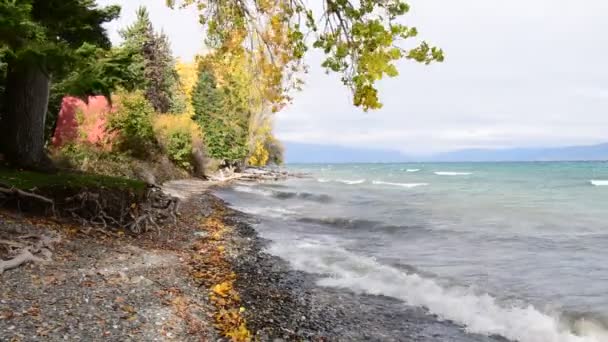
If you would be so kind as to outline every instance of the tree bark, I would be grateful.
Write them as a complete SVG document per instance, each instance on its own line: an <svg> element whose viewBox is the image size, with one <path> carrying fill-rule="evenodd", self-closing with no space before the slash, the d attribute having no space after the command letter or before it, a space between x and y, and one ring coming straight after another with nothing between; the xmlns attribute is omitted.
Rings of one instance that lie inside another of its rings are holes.
<svg viewBox="0 0 608 342"><path fill-rule="evenodd" d="M45 121L48 104L50 87L50 78L40 65L29 63L21 63L15 62L8 65L6 81L6 89L4 103L4 109L0 123L0 147L6 160L18 166L25 167L40 167L45 160L44 139Z"/></svg>

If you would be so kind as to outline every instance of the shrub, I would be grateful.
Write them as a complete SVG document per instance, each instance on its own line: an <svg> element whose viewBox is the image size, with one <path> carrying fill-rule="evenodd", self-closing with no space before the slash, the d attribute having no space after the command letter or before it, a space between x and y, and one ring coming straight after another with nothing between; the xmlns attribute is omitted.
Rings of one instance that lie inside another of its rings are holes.
<svg viewBox="0 0 608 342"><path fill-rule="evenodd" d="M178 166L185 169L191 169L193 165L193 147L202 145L202 136L200 128L190 117L188 114L172 115L157 115L154 121L154 131L157 139L164 153Z"/></svg>
<svg viewBox="0 0 608 342"><path fill-rule="evenodd" d="M80 171L113 176L118 176L130 178L135 178L132 169L131 158L122 153L110 153L101 149L97 146L86 144L69 143L53 151L52 157L56 165L61 168Z"/></svg>
<svg viewBox="0 0 608 342"><path fill-rule="evenodd" d="M152 106L146 99L142 91L137 91L130 93L122 93L116 96L117 107L114 113L110 117L108 128L112 132L116 132L118 136L117 148L121 152L126 152L135 157L142 158L148 157L155 150L157 145L154 133L153 122L154 110Z"/></svg>
<svg viewBox="0 0 608 342"><path fill-rule="evenodd" d="M171 160L181 167L187 169L191 167L192 153L192 141L190 135L186 132L172 132L168 138L168 141L166 145L166 151L167 155L171 158Z"/></svg>

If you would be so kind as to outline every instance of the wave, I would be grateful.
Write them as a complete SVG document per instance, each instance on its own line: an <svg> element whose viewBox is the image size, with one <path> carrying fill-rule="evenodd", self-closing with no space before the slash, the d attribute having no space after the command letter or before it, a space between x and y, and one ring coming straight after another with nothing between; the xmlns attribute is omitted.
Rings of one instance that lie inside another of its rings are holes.
<svg viewBox="0 0 608 342"><path fill-rule="evenodd" d="M349 185L354 185L361 184L365 183L366 180L365 179L353 180L347 180L339 179L335 181L338 182Z"/></svg>
<svg viewBox="0 0 608 342"><path fill-rule="evenodd" d="M469 175L473 174L470 172L455 172L442 171L438 172L434 172L435 175L446 176L457 176L465 175Z"/></svg>
<svg viewBox="0 0 608 342"><path fill-rule="evenodd" d="M420 169L406 169L405 171L409 173L412 173L420 171Z"/></svg>
<svg viewBox="0 0 608 342"><path fill-rule="evenodd" d="M256 188L249 186L240 185L238 186L231 187L234 191L246 193L260 195L264 196L268 196L268 197L273 195L273 191Z"/></svg>
<svg viewBox="0 0 608 342"><path fill-rule="evenodd" d="M355 254L338 247L316 243L299 242L301 243L274 244L267 251L289 261L294 268L307 272L324 275L319 281L319 285L328 287L347 288L356 292L377 295L389 296L403 301L409 305L423 307L444 320L449 320L464 326L468 332L489 335L499 335L514 341L525 342L595 342L608 341L608 331L600 324L588 319L579 319L568 322L563 315L544 312L531 305L504 304L489 294L479 294L468 288L462 287L444 287L431 278L379 263L375 259Z"/></svg>
<svg viewBox="0 0 608 342"><path fill-rule="evenodd" d="M591 180L590 183L595 186L608 186L608 180Z"/></svg>
<svg viewBox="0 0 608 342"><path fill-rule="evenodd" d="M248 193L268 197L273 197L279 199L300 199L326 203L331 201L331 196L324 194L318 194L306 192L295 192L283 191L264 189L246 186L234 186L233 190L240 192Z"/></svg>
<svg viewBox="0 0 608 342"><path fill-rule="evenodd" d="M297 219L298 222L327 226L340 229L359 230L363 230L375 232L381 231L387 233L391 233L399 231L416 231L427 230L420 226L408 226L390 225L380 221L361 219L354 219L330 217L316 218L318 217L302 217Z"/></svg>
<svg viewBox="0 0 608 342"><path fill-rule="evenodd" d="M252 215L255 217L262 216L262 217L279 218L284 218L292 216L298 213L288 209L277 207L260 207L238 206L233 206L234 209L247 214Z"/></svg>
<svg viewBox="0 0 608 342"><path fill-rule="evenodd" d="M318 178L317 181L321 183L336 182L345 184L350 185L354 185L361 184L365 183L366 180L364 179L353 180L343 179L338 179L334 180L323 178Z"/></svg>
<svg viewBox="0 0 608 342"><path fill-rule="evenodd" d="M329 226L346 229L366 229L380 226L384 226L382 222L370 220L360 219L337 218L333 217L317 218L306 217L298 218L298 222Z"/></svg>
<svg viewBox="0 0 608 342"><path fill-rule="evenodd" d="M371 182L376 185L386 185L402 187L407 188L413 188L423 186L427 186L430 184L426 183L396 183L392 182L376 181Z"/></svg>
<svg viewBox="0 0 608 342"><path fill-rule="evenodd" d="M276 191L272 191L272 197L279 199L295 199L293 198L299 199L308 200L317 202L326 203L331 201L331 196L324 194L318 194L306 192L298 192Z"/></svg>

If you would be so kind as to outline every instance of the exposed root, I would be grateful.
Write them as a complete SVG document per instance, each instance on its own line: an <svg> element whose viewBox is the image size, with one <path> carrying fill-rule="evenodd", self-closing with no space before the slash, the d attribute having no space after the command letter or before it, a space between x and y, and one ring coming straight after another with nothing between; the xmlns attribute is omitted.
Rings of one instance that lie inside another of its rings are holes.
<svg viewBox="0 0 608 342"><path fill-rule="evenodd" d="M146 194L146 199L141 205L131 209L129 215L132 221L126 226L130 231L137 234L149 231L152 225L160 235L160 227L159 223L164 223L171 219L174 224L177 223L177 218L180 200L178 198L170 196L164 193L157 187L151 187Z"/></svg>
<svg viewBox="0 0 608 342"><path fill-rule="evenodd" d="M162 192L160 188L153 185L149 186L144 198L133 193L125 191L101 188L93 190L85 190L77 194L64 197L55 193L52 199L33 192L24 191L13 187L6 186L0 183L0 206L3 201L16 201L17 207L20 211L23 203L30 207L32 203L40 202L51 207L54 216L70 217L81 223L82 227L93 227L109 231L113 229L123 229L138 234L152 230L161 233L161 226L168 222L177 223L179 204L179 199ZM57 203L58 210L56 214L55 208Z"/></svg>
<svg viewBox="0 0 608 342"><path fill-rule="evenodd" d="M25 235L16 238L20 241L0 240L0 244L6 245L15 249L10 251L10 254L15 255L15 256L8 260L0 260L0 274L7 270L13 269L25 264L33 262L48 262L52 257L52 251L54 248L54 244L60 243L61 239L59 235L50 236L46 235L39 236L35 235ZM38 240L34 242L30 241L34 239Z"/></svg>
<svg viewBox="0 0 608 342"><path fill-rule="evenodd" d="M21 190L14 187L10 187L0 186L0 193L7 199L11 198L15 198L18 202L22 198L28 198L36 200L46 204L50 206L52 211L53 215L55 215L55 202L51 199L47 197L31 192Z"/></svg>
<svg viewBox="0 0 608 342"><path fill-rule="evenodd" d="M16 268L24 264L32 262L42 262L46 260L35 256L27 249L22 251L19 255L9 260L4 261L0 261L0 273L1 275L4 271Z"/></svg>
<svg viewBox="0 0 608 342"><path fill-rule="evenodd" d="M85 192L66 198L66 203L73 203L71 207L65 210L74 218L81 222L83 226L93 226L106 230L111 227L116 228L124 228L135 234L147 232L153 228L160 234L161 230L160 225L170 220L176 224L179 206L179 199L168 195L164 193L157 187L151 187L147 192L146 196L141 203L130 203L123 200L122 202L97 193Z"/></svg>

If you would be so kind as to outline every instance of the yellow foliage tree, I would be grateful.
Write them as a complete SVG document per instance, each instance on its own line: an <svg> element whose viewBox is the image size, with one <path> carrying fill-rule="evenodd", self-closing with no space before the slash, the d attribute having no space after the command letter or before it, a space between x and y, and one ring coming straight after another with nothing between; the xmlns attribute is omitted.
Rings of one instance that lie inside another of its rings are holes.
<svg viewBox="0 0 608 342"><path fill-rule="evenodd" d="M198 62L185 62L178 60L176 64L176 70L179 76L181 88L184 94L186 94L187 100L186 109L186 113L192 115L194 111L192 107L192 92L197 81L198 73Z"/></svg>
<svg viewBox="0 0 608 342"><path fill-rule="evenodd" d="M267 98L271 98L276 110L290 100L288 91L300 88L299 72L306 69L304 57L310 47L318 49L326 56L321 65L329 72L338 72L343 84L352 90L353 104L366 110L382 108L378 96L377 83L384 77L398 76L397 61L405 59L427 64L445 59L442 50L423 41L410 45L405 42L414 40L418 33L417 28L404 24L404 18L411 8L404 0L364 0L358 1L336 0L321 0L322 10L314 10L307 0L165 0L169 6L196 6L200 13L199 20L206 29L206 41L213 49L245 47L256 60L256 66L262 75L263 87Z"/></svg>

